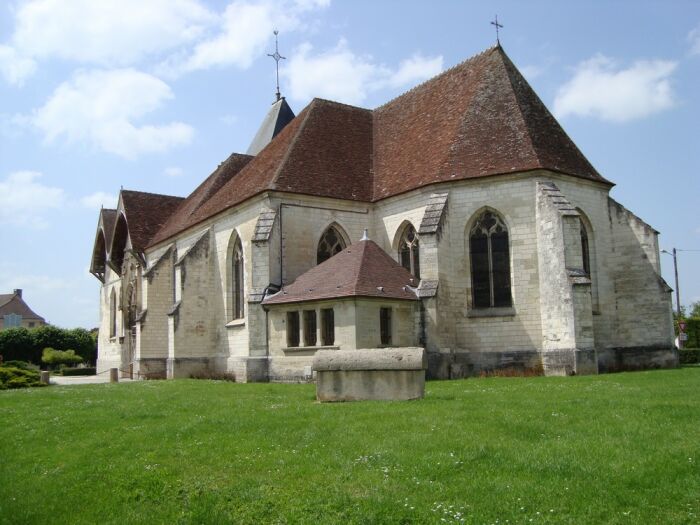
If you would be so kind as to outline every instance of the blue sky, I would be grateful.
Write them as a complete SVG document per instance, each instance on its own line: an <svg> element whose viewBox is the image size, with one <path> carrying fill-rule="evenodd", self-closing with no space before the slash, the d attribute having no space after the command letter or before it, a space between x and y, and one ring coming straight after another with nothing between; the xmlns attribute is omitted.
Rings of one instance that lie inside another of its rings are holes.
<svg viewBox="0 0 700 525"><path fill-rule="evenodd" d="M36 311L58 326L96 326L99 282L87 273L100 205L114 206L119 187L185 196L232 152L244 152L275 95L274 61L265 54L274 51L273 28L280 30L281 90L297 114L315 95L372 109L443 70L495 44L495 32L489 22L498 12L503 47L597 170L617 184L611 195L660 231L661 248L700 249L700 1L540 1L442 2L329 0L27 0L0 4L0 294L23 287L26 300ZM679 252L682 305L700 300L700 253ZM673 287L672 259L662 254L663 275Z"/></svg>

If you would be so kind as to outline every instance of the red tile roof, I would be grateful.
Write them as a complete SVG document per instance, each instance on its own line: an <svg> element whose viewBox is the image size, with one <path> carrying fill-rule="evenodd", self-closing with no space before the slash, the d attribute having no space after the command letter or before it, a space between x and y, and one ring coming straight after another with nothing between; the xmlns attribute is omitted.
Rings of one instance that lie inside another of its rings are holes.
<svg viewBox="0 0 700 525"><path fill-rule="evenodd" d="M158 232L184 199L180 197L127 190L122 190L120 195L123 208L128 227L128 231L133 249L139 251L144 250L153 236Z"/></svg>
<svg viewBox="0 0 700 525"><path fill-rule="evenodd" d="M117 209L108 209L102 208L100 214L100 220L98 226L102 226L105 238L105 245L110 246L111 244L114 227L115 222L117 217Z"/></svg>
<svg viewBox="0 0 700 525"><path fill-rule="evenodd" d="M500 46L496 46L448 70L373 111L316 98L295 118L253 159L237 154L228 159L221 173L217 171L184 202L178 211L152 239L150 245L161 242L259 193L271 190L368 202L372 202L431 184L539 169L547 169L608 184L583 156L512 63Z"/></svg>
<svg viewBox="0 0 700 525"><path fill-rule="evenodd" d="M371 239L353 244L341 252L299 276L293 283L283 287L280 292L264 300L264 304L279 304L358 296L390 299L417 300L417 295L408 287L416 287L418 283L409 272L395 261L375 243Z"/></svg>
<svg viewBox="0 0 700 525"><path fill-rule="evenodd" d="M203 219L198 211L201 206L212 198L226 184L239 173L242 168L254 157L247 155L234 153L217 167L215 171L183 201L180 202L176 210L152 239L150 243L155 244L168 238L191 225Z"/></svg>
<svg viewBox="0 0 700 525"><path fill-rule="evenodd" d="M14 314L21 315L23 319L39 320L43 322L44 318L35 313L26 303L20 295L14 294L0 294L0 317L10 314Z"/></svg>
<svg viewBox="0 0 700 525"><path fill-rule="evenodd" d="M444 72L374 111L374 187L373 200L377 200L432 183L465 179L544 168L607 183L587 161L552 116L500 47L494 47Z"/></svg>

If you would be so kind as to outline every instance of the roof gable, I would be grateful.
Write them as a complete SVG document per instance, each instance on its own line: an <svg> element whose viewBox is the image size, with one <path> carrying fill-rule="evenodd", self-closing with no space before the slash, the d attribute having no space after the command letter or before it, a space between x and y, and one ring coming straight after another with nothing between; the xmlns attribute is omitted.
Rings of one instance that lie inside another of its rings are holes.
<svg viewBox="0 0 700 525"><path fill-rule="evenodd" d="M396 262L373 241L365 240L351 245L339 253L301 275L292 283L283 287L281 291L265 300L264 304L279 304L358 296L388 299L418 300L412 288L418 284L410 273Z"/></svg>

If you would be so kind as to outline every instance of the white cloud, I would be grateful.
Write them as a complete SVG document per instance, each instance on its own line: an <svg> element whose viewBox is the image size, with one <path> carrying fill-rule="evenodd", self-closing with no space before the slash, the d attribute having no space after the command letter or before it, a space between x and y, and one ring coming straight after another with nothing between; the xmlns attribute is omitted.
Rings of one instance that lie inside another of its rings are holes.
<svg viewBox="0 0 700 525"><path fill-rule="evenodd" d="M59 58L88 63L130 65L145 56L173 48L191 41L200 36L206 26L214 21L215 17L196 0L70 0L31 0L20 5L15 14L15 29L12 39L13 46L28 56L38 58Z"/></svg>
<svg viewBox="0 0 700 525"><path fill-rule="evenodd" d="M149 61L160 75L174 75L214 67L234 66L245 68L267 52L275 28L284 33L308 28L308 14L328 6L331 0L233 0L220 13L211 10L200 0L25 0L13 10L13 32L8 41L0 44L0 74L10 83L19 84L36 70L36 61L56 58L79 63L111 68L132 66Z"/></svg>
<svg viewBox="0 0 700 525"><path fill-rule="evenodd" d="M33 171L17 171L9 174L4 180L0 181L0 224L8 224L38 228L42 228L48 225L45 215L47 211L64 207L66 199L63 189L43 185L37 181L43 174Z"/></svg>
<svg viewBox="0 0 700 525"><path fill-rule="evenodd" d="M312 46L308 43L302 44L296 51L282 74L287 79L291 98L299 100L307 100L313 97L327 98L351 104L361 104L371 92L386 88L398 88L419 82L435 75L442 69L442 56L427 58L417 55L403 61L395 71L383 65L375 63L371 56L361 56L354 53L348 46L347 42L342 38L334 49L318 54L312 54Z"/></svg>
<svg viewBox="0 0 700 525"><path fill-rule="evenodd" d="M624 122L643 117L674 107L675 102L670 78L677 66L677 62L660 60L646 61L638 61L626 69L620 69L613 60L602 55L598 55L577 65L574 77L559 89L554 101L554 114L560 118L570 115L593 117L612 122Z"/></svg>
<svg viewBox="0 0 700 525"><path fill-rule="evenodd" d="M212 35L199 41L189 53L179 53L170 57L159 66L158 71L165 75L175 76L181 73L217 67L234 66L244 69L250 67L253 61L267 53L274 29L278 29L282 34L303 28L302 16L308 12L326 7L330 4L330 0L298 0L294 1L284 0L235 0L229 4L219 18L217 31Z"/></svg>
<svg viewBox="0 0 700 525"><path fill-rule="evenodd" d="M429 58L416 54L410 58L402 61L399 66L398 70L387 79L387 86L394 88L398 88L411 85L416 84L434 76L441 72L443 68L443 56Z"/></svg>
<svg viewBox="0 0 700 525"><path fill-rule="evenodd" d="M0 45L0 73L8 83L20 86L22 85L26 77L30 76L35 71L36 65L32 59L20 56L14 48L6 45Z"/></svg>
<svg viewBox="0 0 700 525"><path fill-rule="evenodd" d="M173 98L172 92L167 84L153 76L130 69L108 70L97 70L77 72L72 79L61 84L54 92L44 106L35 111L31 121L44 134L46 141L51 142L62 136L69 142L87 142L102 150L128 158L144 153L165 151L175 146L187 144L191 141L194 131L190 126L180 122L174 122L162 125L137 125L133 122L162 106L165 101Z"/></svg>
<svg viewBox="0 0 700 525"><path fill-rule="evenodd" d="M167 167L163 172L164 175L168 177L180 177L184 175L184 171L181 168L177 167Z"/></svg>
<svg viewBox="0 0 700 525"><path fill-rule="evenodd" d="M108 208L112 209L116 208L118 197L114 195L105 192L99 191L84 197L79 200L84 207L93 209Z"/></svg>
<svg viewBox="0 0 700 525"><path fill-rule="evenodd" d="M700 26L698 26L689 33L687 38L690 45L690 53L693 55L700 55Z"/></svg>

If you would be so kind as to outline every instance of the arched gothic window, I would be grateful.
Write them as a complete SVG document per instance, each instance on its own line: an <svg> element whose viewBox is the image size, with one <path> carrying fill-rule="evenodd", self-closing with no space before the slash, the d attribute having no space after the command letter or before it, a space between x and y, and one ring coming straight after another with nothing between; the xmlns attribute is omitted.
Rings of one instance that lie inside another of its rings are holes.
<svg viewBox="0 0 700 525"><path fill-rule="evenodd" d="M320 239L317 249L317 264L321 263L345 249L346 244L343 238L334 226L329 226Z"/></svg>
<svg viewBox="0 0 700 525"><path fill-rule="evenodd" d="M231 291L232 297L232 319L240 319L244 317L244 263L241 239L237 238L232 251L231 260L231 270L232 274L231 281L232 287Z"/></svg>
<svg viewBox="0 0 700 525"><path fill-rule="evenodd" d="M581 243L582 253L583 269L587 276L591 276L590 259L589 238L583 221L580 221L580 229Z"/></svg>
<svg viewBox="0 0 700 525"><path fill-rule="evenodd" d="M509 243L507 228L502 220L496 213L487 210L480 215L471 230L469 240L472 278L473 308L506 307L512 306L510 278Z"/></svg>
<svg viewBox="0 0 700 525"><path fill-rule="evenodd" d="M418 279L420 279L419 243L419 239L414 227L410 224L405 228L398 246L400 264Z"/></svg>
<svg viewBox="0 0 700 525"><path fill-rule="evenodd" d="M116 337L117 328L116 301L116 295L115 290L116 289L112 288L110 296L109 310L110 314L110 323L109 334L110 338Z"/></svg>

